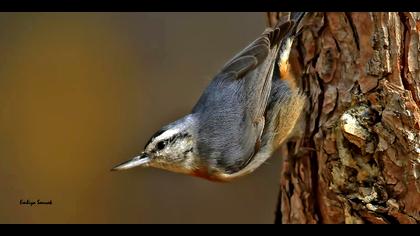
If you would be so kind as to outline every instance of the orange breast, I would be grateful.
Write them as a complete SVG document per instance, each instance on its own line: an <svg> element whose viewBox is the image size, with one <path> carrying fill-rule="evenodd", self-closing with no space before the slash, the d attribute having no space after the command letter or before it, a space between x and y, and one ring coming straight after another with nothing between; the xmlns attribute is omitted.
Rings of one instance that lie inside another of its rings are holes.
<svg viewBox="0 0 420 236"><path fill-rule="evenodd" d="M218 174L216 173L209 173L207 169L208 168L202 168L202 167L193 171L191 175L197 177L203 178L209 180L209 181L220 182L228 182Z"/></svg>

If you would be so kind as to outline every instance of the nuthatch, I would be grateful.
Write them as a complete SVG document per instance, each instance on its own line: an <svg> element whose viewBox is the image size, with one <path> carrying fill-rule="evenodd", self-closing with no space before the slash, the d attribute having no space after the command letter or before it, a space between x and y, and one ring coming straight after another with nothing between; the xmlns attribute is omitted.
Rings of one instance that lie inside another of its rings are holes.
<svg viewBox="0 0 420 236"><path fill-rule="evenodd" d="M146 167L153 167L204 178L215 181L227 181L251 173L269 158L272 154L290 134L301 113L305 100L295 83L295 79L290 71L288 60L294 38L299 32L299 23L305 13L296 13L288 21L266 29L263 34L235 56L228 62L224 66L207 87L190 114L178 120L163 127L152 136L146 145L143 152L138 156L113 168L112 170L124 170L139 166Z"/></svg>

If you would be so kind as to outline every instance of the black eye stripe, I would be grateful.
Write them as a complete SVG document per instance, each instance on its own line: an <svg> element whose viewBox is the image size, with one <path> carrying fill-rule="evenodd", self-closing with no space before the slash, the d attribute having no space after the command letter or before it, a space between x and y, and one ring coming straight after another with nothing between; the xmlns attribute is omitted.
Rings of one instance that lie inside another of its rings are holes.
<svg viewBox="0 0 420 236"><path fill-rule="evenodd" d="M159 141L156 145L153 151L158 151L164 149L166 145L170 144L175 142L175 140L184 138L188 137L192 136L191 135L185 132L184 133L180 133L176 134L165 140ZM145 148L158 136L164 132L165 132L165 130L161 130L157 132L156 132L149 141L146 145Z"/></svg>
<svg viewBox="0 0 420 236"><path fill-rule="evenodd" d="M157 150L162 150L166 145L166 141L161 141L159 142L158 142L156 146Z"/></svg>
<svg viewBox="0 0 420 236"><path fill-rule="evenodd" d="M169 140L169 141L171 144L174 140L179 139L185 138L191 136L187 133L178 133L180 134L173 135Z"/></svg>
<svg viewBox="0 0 420 236"><path fill-rule="evenodd" d="M145 149L156 137L160 135L166 131L165 129L160 129L162 130L158 130L156 133L155 132L146 144L144 148Z"/></svg>
<svg viewBox="0 0 420 236"><path fill-rule="evenodd" d="M178 135L174 135L170 138L169 139L170 144L171 143L176 139Z"/></svg>

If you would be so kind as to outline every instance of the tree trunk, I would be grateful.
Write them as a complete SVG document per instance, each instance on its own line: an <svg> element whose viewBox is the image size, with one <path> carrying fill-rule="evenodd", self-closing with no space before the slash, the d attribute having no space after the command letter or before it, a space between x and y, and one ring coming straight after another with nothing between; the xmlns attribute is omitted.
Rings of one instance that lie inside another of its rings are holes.
<svg viewBox="0 0 420 236"><path fill-rule="evenodd" d="M281 156L284 160L276 218L276 223L420 223L420 215L420 47L419 43L420 13L312 13L306 18L304 31L296 41L291 57L291 64L302 88L308 96L306 108L292 138L282 147ZM268 13L268 21L271 26L284 17L286 13Z"/></svg>

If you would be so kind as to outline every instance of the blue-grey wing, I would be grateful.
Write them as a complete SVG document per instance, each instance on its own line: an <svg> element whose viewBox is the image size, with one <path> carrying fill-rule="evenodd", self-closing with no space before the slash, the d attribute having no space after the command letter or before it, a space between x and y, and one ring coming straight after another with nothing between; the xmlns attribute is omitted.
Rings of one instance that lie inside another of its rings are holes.
<svg viewBox="0 0 420 236"><path fill-rule="evenodd" d="M249 161L256 149L264 127L264 112L267 105L271 87L271 80L276 57L278 52L278 44L291 27L294 22L287 22L273 29L268 29L257 39L231 59L214 78L202 95L192 111L199 117L197 140L198 153L207 161L216 161L215 166L224 167L223 171L232 173L240 170Z"/></svg>

